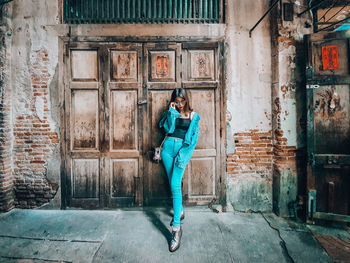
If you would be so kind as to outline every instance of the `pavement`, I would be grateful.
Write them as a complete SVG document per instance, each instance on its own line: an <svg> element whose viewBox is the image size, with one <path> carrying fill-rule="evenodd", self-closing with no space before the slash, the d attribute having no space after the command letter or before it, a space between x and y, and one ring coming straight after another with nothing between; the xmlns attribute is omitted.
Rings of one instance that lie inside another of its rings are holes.
<svg viewBox="0 0 350 263"><path fill-rule="evenodd" d="M334 262L314 236L314 231L321 235L325 231L329 234L329 230L321 227L311 226L278 217L271 213L251 213L223 212L215 213L207 207L185 207L185 218L182 222L183 234L180 248L173 253L169 252L168 245L171 237L169 223L172 217L171 209L164 207L152 207L106 210L47 210L35 209L29 210L15 209L9 212L0 214L0 262L40 263L45 262L178 262L211 262L325 262ZM337 235L341 234L348 238L349 232L343 229L336 229L333 234Z"/></svg>

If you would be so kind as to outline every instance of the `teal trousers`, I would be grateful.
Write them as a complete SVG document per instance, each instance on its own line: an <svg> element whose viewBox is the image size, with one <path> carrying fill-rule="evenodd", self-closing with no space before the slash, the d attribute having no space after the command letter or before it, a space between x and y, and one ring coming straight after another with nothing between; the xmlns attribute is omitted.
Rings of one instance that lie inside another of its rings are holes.
<svg viewBox="0 0 350 263"><path fill-rule="evenodd" d="M182 210L183 212L182 200L181 183L184 172L184 169L178 167L174 165L174 161L177 154L183 144L183 139L179 138L167 137L163 144L163 148L161 153L162 161L166 171L168 177L173 199L173 208L174 212L173 221L173 226L180 226L180 214Z"/></svg>

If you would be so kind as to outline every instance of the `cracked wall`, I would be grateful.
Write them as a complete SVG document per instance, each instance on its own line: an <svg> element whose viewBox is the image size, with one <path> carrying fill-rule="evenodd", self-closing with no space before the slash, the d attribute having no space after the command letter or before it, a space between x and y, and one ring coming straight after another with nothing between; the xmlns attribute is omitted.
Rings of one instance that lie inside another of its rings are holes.
<svg viewBox="0 0 350 263"><path fill-rule="evenodd" d="M233 143L235 147L227 147L227 204L235 209L242 211L272 211L272 134L271 111L271 55L270 24L267 18L253 31L251 39L249 35L249 30L259 19L268 8L268 1L243 1L235 0L227 2L226 17L226 40L228 47L227 86L227 109L228 113L227 124L231 131L227 135L227 146Z"/></svg>
<svg viewBox="0 0 350 263"><path fill-rule="evenodd" d="M308 12L298 18L296 14L307 8L307 1L288 1L294 3L294 14L293 21L284 21L281 13L281 9L274 9L270 20L272 32L271 40L272 46L272 105L273 147L274 158L273 163L273 208L276 213L281 216L292 216L294 212L290 210L296 202L299 202L298 195L303 195L306 174L304 161L306 153L305 143L306 125L306 113L305 80L304 72L305 66L305 49L303 45L303 35L312 33L311 21Z"/></svg>
<svg viewBox="0 0 350 263"><path fill-rule="evenodd" d="M58 139L59 127L59 121L58 98L57 94L58 84L56 73L57 67L58 45L56 36L50 34L46 29L46 25L58 23L57 10L57 1L21 0L14 0L5 6L12 26L6 31L12 47L7 51L11 61L10 73L12 113L13 121L12 125L13 129L11 138L12 144L12 171L14 190L14 206L21 208L34 208L49 202L50 200L56 199L52 202L56 207L60 207L59 180L59 170L56 165L59 157L59 143ZM51 163L55 164L55 168Z"/></svg>
<svg viewBox="0 0 350 263"><path fill-rule="evenodd" d="M14 206L13 170L12 161L12 150L13 146L12 137L13 130L12 129L12 102L11 79L11 23L10 14L4 6L0 7L0 81L0 211L6 211L11 210Z"/></svg>

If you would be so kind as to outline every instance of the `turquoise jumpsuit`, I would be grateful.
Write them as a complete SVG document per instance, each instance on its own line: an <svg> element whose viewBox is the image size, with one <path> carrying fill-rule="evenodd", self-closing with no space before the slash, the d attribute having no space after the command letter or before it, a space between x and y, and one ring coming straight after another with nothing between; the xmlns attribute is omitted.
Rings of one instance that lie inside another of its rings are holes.
<svg viewBox="0 0 350 263"><path fill-rule="evenodd" d="M197 143L199 132L199 126L200 116L196 113L195 113L190 123L190 125L185 135L184 139L168 137L164 141L162 153L162 159L169 181L173 198L173 207L174 213L173 226L180 226L180 214L183 210L182 201L181 183L184 172ZM163 112L162 118L159 123L159 127L164 129L165 133L173 133L175 129L175 119L182 116L179 112L169 106L169 110Z"/></svg>

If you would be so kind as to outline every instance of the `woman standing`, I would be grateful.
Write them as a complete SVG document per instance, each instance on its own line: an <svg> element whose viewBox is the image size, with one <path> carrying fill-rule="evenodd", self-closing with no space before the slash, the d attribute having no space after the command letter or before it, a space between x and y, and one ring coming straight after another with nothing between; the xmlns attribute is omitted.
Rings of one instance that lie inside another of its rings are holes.
<svg viewBox="0 0 350 263"><path fill-rule="evenodd" d="M172 93L170 105L168 110L164 111L158 127L163 128L167 135L163 145L163 149L161 155L164 166L168 177L173 199L173 207L174 213L172 221L170 223L172 226L172 239L169 245L169 249L172 253L179 247L182 234L182 229L180 224L180 220L184 219L184 212L182 202L181 182L186 167L192 155L194 149L197 143L199 131L199 124L200 116L195 112L191 108L188 95L185 89L181 88L176 88Z"/></svg>

